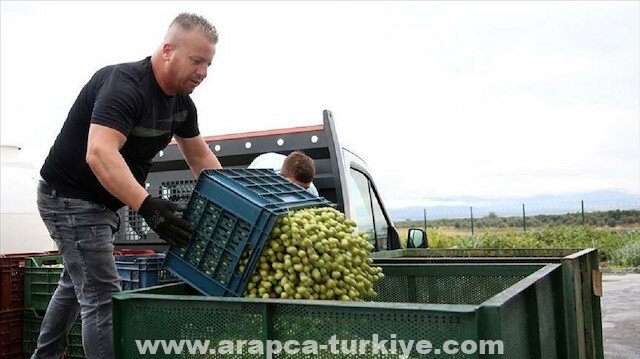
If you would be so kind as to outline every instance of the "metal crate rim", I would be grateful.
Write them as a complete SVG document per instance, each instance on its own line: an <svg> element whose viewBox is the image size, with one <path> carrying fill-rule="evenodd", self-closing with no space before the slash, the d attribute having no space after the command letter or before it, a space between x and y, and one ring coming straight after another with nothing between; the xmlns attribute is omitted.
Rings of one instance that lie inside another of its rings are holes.
<svg viewBox="0 0 640 359"><path fill-rule="evenodd" d="M443 312L459 314L461 313L470 314L475 313L481 305L459 304L409 303L377 302L373 301L352 301L330 300L291 299L273 298L266 299L262 298L232 297L197 295L179 295L148 293L143 292L147 288L137 289L119 292L113 294L113 298L117 300L131 300L140 299L146 301L161 300L196 302L230 302L238 304L249 303L263 303L266 305L276 304L313 306L314 307L330 305L336 307L351 308L397 310L411 310L422 311L426 309ZM184 286L188 285L187 283L179 282L154 287L155 290L175 286Z"/></svg>

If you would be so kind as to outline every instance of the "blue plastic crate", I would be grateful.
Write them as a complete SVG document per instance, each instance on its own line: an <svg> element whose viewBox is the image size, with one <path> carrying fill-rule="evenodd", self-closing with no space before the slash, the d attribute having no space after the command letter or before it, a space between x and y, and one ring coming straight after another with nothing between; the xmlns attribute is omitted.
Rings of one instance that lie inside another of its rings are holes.
<svg viewBox="0 0 640 359"><path fill-rule="evenodd" d="M122 280L122 289L127 290L143 288L179 281L176 277L163 266L165 259L165 253L156 253L158 254L140 255L130 255L116 256L115 259L117 270Z"/></svg>
<svg viewBox="0 0 640 359"><path fill-rule="evenodd" d="M263 169L223 169L219 170L206 170L202 172L194 189L183 217L195 225L194 237L186 247L171 247L166 257L166 266L174 274L204 294L218 296L238 297L242 295L264 246L278 218L291 210L309 207L322 207L334 205L326 199L317 197L272 171ZM244 252L248 261L243 271L238 268Z"/></svg>

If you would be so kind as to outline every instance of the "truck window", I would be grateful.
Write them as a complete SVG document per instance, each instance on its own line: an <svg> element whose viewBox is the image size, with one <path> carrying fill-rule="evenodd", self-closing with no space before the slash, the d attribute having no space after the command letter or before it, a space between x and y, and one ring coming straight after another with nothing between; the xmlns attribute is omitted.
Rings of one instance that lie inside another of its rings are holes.
<svg viewBox="0 0 640 359"><path fill-rule="evenodd" d="M369 234L369 242L374 246L376 251L387 250L387 231L388 225L385 220L380 204L368 178L365 174L355 169L351 168L349 173L348 182L350 197L349 203L351 216L357 223L359 231L365 232Z"/></svg>

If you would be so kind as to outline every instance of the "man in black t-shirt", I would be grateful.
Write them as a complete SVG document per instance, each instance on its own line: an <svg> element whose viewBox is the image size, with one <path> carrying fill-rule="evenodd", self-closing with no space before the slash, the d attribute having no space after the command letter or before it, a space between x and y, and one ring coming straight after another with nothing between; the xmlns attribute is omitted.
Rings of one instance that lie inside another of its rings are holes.
<svg viewBox="0 0 640 359"><path fill-rule="evenodd" d="M189 95L205 78L215 52L218 36L215 28L201 16L183 13L177 16L169 27L163 43L153 55L140 61L109 66L98 70L80 92L40 171L42 178L38 187L38 205L40 213L65 262L63 273L46 312L33 358L62 358L67 335L78 314L82 316L83 347L87 358L114 358L111 315L111 293L122 290L113 255L113 236L121 225L116 211L124 205L137 211L160 237L172 245L183 245L190 238L192 229L179 215L180 208L171 201L149 195L144 186L154 156L174 138L196 178L203 169L222 167L199 133L196 108Z"/></svg>

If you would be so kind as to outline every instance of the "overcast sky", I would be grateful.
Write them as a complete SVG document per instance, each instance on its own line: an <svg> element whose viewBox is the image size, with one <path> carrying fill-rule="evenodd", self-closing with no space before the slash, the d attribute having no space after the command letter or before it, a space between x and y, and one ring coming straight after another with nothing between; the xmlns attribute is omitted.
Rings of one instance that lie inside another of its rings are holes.
<svg viewBox="0 0 640 359"><path fill-rule="evenodd" d="M1 143L21 145L38 169L79 91L94 72L107 64L140 60L159 46L169 23L180 12L195 12L207 17L218 29L220 40L207 80L193 92L203 136L322 123L322 109L332 110L341 142L366 159L388 206L425 205L444 198L467 195L494 198L507 198L611 189L640 194L640 1L563 1L342 2L338 1L142 2L31 2L1 1Z"/></svg>

